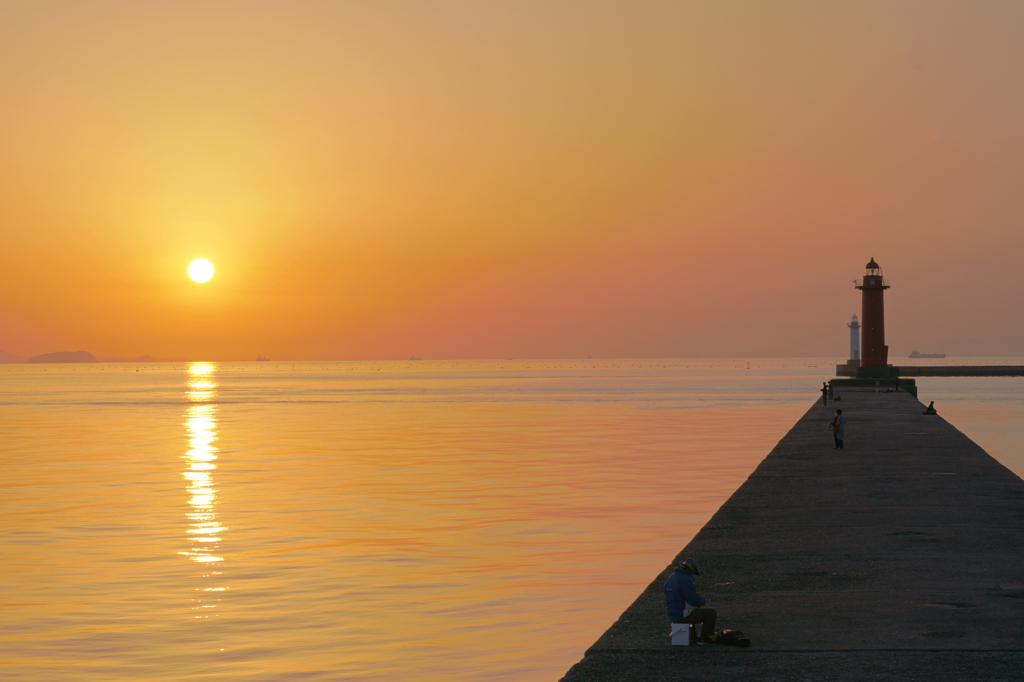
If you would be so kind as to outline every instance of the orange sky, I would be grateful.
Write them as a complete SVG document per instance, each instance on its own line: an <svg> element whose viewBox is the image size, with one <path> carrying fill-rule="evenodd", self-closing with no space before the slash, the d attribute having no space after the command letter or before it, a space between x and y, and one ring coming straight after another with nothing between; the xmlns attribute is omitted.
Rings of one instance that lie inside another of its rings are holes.
<svg viewBox="0 0 1024 682"><path fill-rule="evenodd" d="M998 3L549 3L122 2L50 3L9 1L0 4L0 349L23 355L82 348L98 355L185 357L192 359L308 359L810 355L846 357L848 317L861 309L852 281L874 255L894 285L887 295L887 340L893 352L1024 355L1024 3ZM188 280L187 267L195 257L213 261L217 274L205 285Z"/></svg>

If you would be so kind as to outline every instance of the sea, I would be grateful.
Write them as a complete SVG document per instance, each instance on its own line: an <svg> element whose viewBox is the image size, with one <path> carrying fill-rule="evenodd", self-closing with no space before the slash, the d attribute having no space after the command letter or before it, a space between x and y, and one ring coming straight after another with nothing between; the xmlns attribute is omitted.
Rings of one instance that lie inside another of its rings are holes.
<svg viewBox="0 0 1024 682"><path fill-rule="evenodd" d="M0 680L299 680L556 681L676 555L820 395L821 382L834 376L835 358L752 359L182 363L176 364L0 365ZM1024 378L918 378L919 396L1016 474L1024 475ZM1024 364L1021 358L948 358L942 364ZM832 457L828 410L822 411L822 449ZM849 446L844 456L873 456Z"/></svg>

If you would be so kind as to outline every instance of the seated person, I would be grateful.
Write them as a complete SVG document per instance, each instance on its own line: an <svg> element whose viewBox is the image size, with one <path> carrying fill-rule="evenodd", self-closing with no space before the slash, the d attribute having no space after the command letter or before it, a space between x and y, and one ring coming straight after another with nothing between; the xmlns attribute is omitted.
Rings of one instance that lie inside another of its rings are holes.
<svg viewBox="0 0 1024 682"><path fill-rule="evenodd" d="M934 401L931 401L923 414L928 415L938 415L934 407Z"/></svg>
<svg viewBox="0 0 1024 682"><path fill-rule="evenodd" d="M696 642L700 644L714 644L715 627L717 614L715 610L706 606L707 600L697 592L692 575L701 575L696 560L688 557L669 577L664 586L668 615L672 623L702 624L700 635Z"/></svg>

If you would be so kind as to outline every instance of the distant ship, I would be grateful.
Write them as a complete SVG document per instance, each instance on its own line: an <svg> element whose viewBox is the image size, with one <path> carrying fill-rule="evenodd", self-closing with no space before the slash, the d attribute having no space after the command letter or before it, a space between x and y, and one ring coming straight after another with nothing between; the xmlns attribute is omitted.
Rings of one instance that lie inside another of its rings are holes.
<svg viewBox="0 0 1024 682"><path fill-rule="evenodd" d="M908 357L913 359L926 358L944 358L947 356L943 353L921 353L914 349Z"/></svg>
<svg viewBox="0 0 1024 682"><path fill-rule="evenodd" d="M269 358L266 357L262 355L258 355L256 359L256 361L269 361Z"/></svg>
<svg viewBox="0 0 1024 682"><path fill-rule="evenodd" d="M423 359L421 357L413 356L408 359L412 361L418 361Z"/></svg>

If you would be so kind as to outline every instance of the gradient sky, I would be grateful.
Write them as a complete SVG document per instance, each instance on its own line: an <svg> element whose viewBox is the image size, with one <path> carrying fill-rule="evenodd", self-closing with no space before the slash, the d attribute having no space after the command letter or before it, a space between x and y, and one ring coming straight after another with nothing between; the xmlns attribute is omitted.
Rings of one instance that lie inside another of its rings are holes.
<svg viewBox="0 0 1024 682"><path fill-rule="evenodd" d="M887 340L893 353L1024 354L1024 3L628 2L19 2L0 3L0 349L23 355L82 348L98 355L178 356L196 360L408 358L784 356L848 354L846 322L861 306L852 282L873 255L893 284L887 295ZM217 273L206 285L190 281L186 268L196 257L211 260Z"/></svg>

